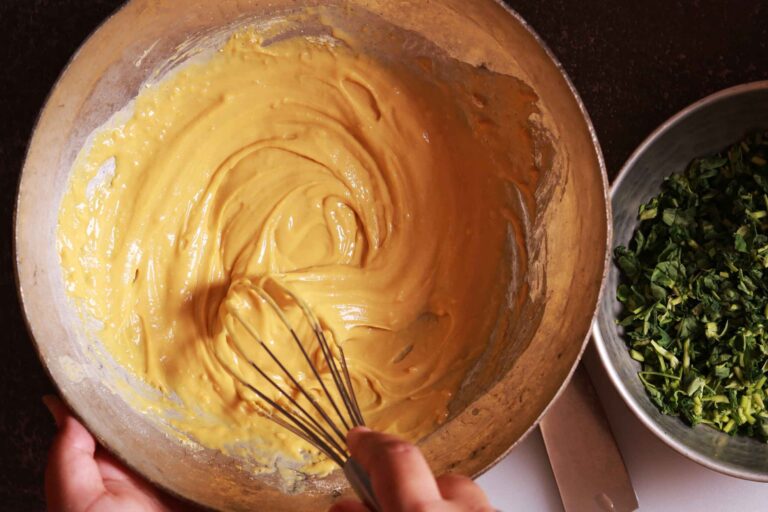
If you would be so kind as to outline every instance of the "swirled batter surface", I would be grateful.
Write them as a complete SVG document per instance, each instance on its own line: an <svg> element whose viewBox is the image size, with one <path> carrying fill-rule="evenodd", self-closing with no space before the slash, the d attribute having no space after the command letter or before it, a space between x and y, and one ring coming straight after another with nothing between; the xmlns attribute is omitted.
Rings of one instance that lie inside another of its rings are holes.
<svg viewBox="0 0 768 512"><path fill-rule="evenodd" d="M304 443L257 414L252 394L221 364L222 360L243 368L222 325L222 304L234 283L271 277L290 287L313 308L327 332L345 351L365 418L373 427L417 440L445 419L449 402L485 346L503 295L504 253L507 224L501 212L504 199L502 158L480 140L484 122L473 116L485 107L481 96L457 97L457 89L432 76L430 62L408 63L384 62L360 53L350 44L293 37L264 47L256 32L240 31L209 59L188 65L143 90L129 109L95 134L76 160L60 210L58 241L66 289L86 317L99 321L98 335L117 361L182 405L169 420L178 431L203 445L249 456L269 467L276 456L296 463L305 471L326 471L328 462ZM250 311L264 333L279 332L277 318ZM285 365L300 372L297 356L285 352Z"/></svg>

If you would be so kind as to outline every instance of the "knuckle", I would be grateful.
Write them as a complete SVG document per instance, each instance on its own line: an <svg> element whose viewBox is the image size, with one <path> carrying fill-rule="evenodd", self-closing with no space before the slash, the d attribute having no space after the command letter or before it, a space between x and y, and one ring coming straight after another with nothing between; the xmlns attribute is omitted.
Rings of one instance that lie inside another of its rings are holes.
<svg viewBox="0 0 768 512"><path fill-rule="evenodd" d="M491 512L494 510L490 506L484 493L480 487L471 479L463 475L455 474L446 474L438 478L438 485L443 496L447 500L459 510L466 512Z"/></svg>
<svg viewBox="0 0 768 512"><path fill-rule="evenodd" d="M442 493L453 496L460 495L474 495L479 488L473 480L463 475L454 475L444 475L438 478L438 485Z"/></svg>
<svg viewBox="0 0 768 512"><path fill-rule="evenodd" d="M474 481L468 477L463 475L457 474L446 474L439 477L439 482L447 484L451 486L465 486L470 485L474 487L475 485Z"/></svg>
<svg viewBox="0 0 768 512"><path fill-rule="evenodd" d="M434 502L430 503L421 503L414 505L408 509L408 512L446 512L445 503L443 502Z"/></svg>
<svg viewBox="0 0 768 512"><path fill-rule="evenodd" d="M400 456L408 454L418 452L417 448L413 445L404 441L398 440L390 440L383 443L380 448L382 452L389 456Z"/></svg>

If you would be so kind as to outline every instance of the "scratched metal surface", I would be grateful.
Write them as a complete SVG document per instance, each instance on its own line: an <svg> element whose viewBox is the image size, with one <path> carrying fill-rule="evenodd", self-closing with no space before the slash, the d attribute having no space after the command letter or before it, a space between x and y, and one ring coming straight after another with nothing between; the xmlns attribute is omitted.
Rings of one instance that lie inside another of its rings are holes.
<svg viewBox="0 0 768 512"><path fill-rule="evenodd" d="M508 0L547 42L571 77L591 115L604 151L610 177L614 176L625 159L653 128L684 106L705 95L731 85L768 77L765 55L768 51L768 4L759 0L725 1L617 0L609 3L598 0ZM14 198L24 153L39 109L68 59L91 31L122 2L115 0L1 0L0 5L0 323L0 459L0 502L5 510L25 512L44 509L42 481L47 449L55 429L39 398L53 389L32 348L20 311L13 272L11 235Z"/></svg>

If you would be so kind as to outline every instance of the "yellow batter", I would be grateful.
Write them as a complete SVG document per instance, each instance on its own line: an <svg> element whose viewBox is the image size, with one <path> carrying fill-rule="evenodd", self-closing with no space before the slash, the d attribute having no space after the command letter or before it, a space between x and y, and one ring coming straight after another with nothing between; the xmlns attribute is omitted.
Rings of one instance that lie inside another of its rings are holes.
<svg viewBox="0 0 768 512"><path fill-rule="evenodd" d="M503 292L501 281L506 232L500 159L482 145L474 112L485 108L483 97L456 98L457 90L432 77L429 63L382 62L357 52L352 45L294 38L263 47L254 30L238 32L207 61L191 64L141 92L126 114L97 132L78 157L60 208L58 241L66 289L85 317L99 320L98 336L117 360L160 391L181 401L183 414L169 420L179 431L204 445L232 453L243 453L269 467L277 456L311 472L324 472L331 466L304 443L255 413L253 395L233 378L221 360L245 372L225 329L225 303L239 292L229 288L271 276L295 292L313 308L329 335L344 347L365 418L372 427L417 440L446 418L448 404L487 342ZM284 342L277 319L254 308L247 312L277 346ZM297 353L284 351L286 365L301 372ZM247 349L253 358L262 357L255 346Z"/></svg>

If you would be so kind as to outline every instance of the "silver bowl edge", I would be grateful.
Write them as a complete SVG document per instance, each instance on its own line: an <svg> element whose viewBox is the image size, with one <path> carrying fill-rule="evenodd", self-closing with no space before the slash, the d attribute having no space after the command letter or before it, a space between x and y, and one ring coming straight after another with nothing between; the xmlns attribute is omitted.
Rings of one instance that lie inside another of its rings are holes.
<svg viewBox="0 0 768 512"><path fill-rule="evenodd" d="M693 448L667 430L668 422L678 422L691 432L690 438L703 435L709 437L726 439L721 444L726 445L728 439L736 439L701 425L693 428L683 425L679 418L661 415L651 403L644 390L640 398L630 388L631 383L622 378L617 368L617 362L612 358L606 338L601 327L607 321L614 322L615 314L608 318L602 313L607 306L618 306L611 284L610 274L617 271L612 261L609 265L597 314L592 326L592 335L601 363L617 391L628 407L643 424L662 441L677 452L700 465L729 476L761 482L768 482L768 444L761 444L755 440L745 440L763 448L756 453L765 452L765 470L759 470L748 468L728 460L718 458ZM671 117L652 132L630 156L611 185L610 198L612 203L633 169L644 156L669 132L687 120L721 102L752 93L763 92L768 99L768 81L756 81L727 88L700 99ZM622 233L615 224L616 206L612 204L612 224L615 245L626 240L620 240ZM624 344L622 365L635 365ZM766 116L762 129L768 129L768 116ZM640 195L636 201L645 201L650 198ZM742 135L754 127L744 126ZM656 414L648 413L648 404ZM712 147L710 153L722 149ZM675 173L682 169L671 169ZM666 171L660 174L671 174Z"/></svg>

